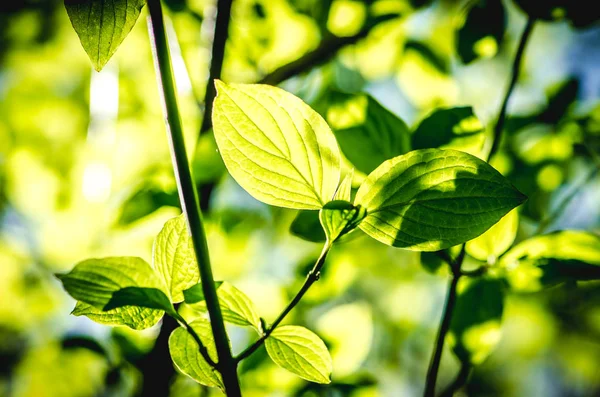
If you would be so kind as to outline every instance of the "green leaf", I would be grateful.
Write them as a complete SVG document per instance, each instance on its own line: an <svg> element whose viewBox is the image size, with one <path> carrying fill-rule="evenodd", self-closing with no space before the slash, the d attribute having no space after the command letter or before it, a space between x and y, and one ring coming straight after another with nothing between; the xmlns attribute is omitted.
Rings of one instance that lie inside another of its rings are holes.
<svg viewBox="0 0 600 397"><path fill-rule="evenodd" d="M187 222L184 214L180 215L167 221L164 226L155 239L153 247L153 264L159 276L167 287L173 302L176 303L184 301L183 290L187 289L198 283L200 276L192 240L187 227Z"/></svg>
<svg viewBox="0 0 600 397"><path fill-rule="evenodd" d="M479 58L490 58L496 55L503 39L506 26L506 13L501 0L484 0L473 4L472 8L468 12L465 23L457 32L456 49L463 63L467 64Z"/></svg>
<svg viewBox="0 0 600 397"><path fill-rule="evenodd" d="M294 235L310 242L326 242L326 236L324 231L320 222L319 213L321 211L313 210L300 210L290 226L290 232Z"/></svg>
<svg viewBox="0 0 600 397"><path fill-rule="evenodd" d="M100 71L112 56L136 23L141 10L145 4L145 0L65 0L65 6L67 13L84 49L92 62L96 70Z"/></svg>
<svg viewBox="0 0 600 397"><path fill-rule="evenodd" d="M217 293L222 311L223 319L227 322L237 325L244 326L252 326L261 334L262 328L260 318L252 301L242 292L227 282L223 282L221 286L218 288ZM207 313L207 309L205 300L190 306L195 310L203 313Z"/></svg>
<svg viewBox="0 0 600 397"><path fill-rule="evenodd" d="M140 287L164 290L161 280L157 276L151 266L141 258L133 257L108 257L100 259L88 259L77 264L69 273L58 276L62 282L66 291L75 299L90 304L102 310L113 297L114 293L126 287Z"/></svg>
<svg viewBox="0 0 600 397"><path fill-rule="evenodd" d="M202 284L199 283L183 291L184 301L188 304L192 304L200 302L205 300ZM222 281L216 281L215 284L215 288L218 290L223 283Z"/></svg>
<svg viewBox="0 0 600 397"><path fill-rule="evenodd" d="M322 112L334 130L338 142L342 151L349 161L359 170L368 174L384 161L410 151L410 134L407 126L400 118L390 111L369 95L355 95L338 92L332 92L323 99L324 105L319 106L325 108Z"/></svg>
<svg viewBox="0 0 600 397"><path fill-rule="evenodd" d="M199 347L194 339L185 328L179 327L173 331L169 338L169 349L172 360L179 372L180 372L201 384L212 387L218 387L224 391L223 381L220 375L203 357L199 351ZM216 363L217 359L217 354L210 323L208 319L197 319L190 324L208 350L209 355Z"/></svg>
<svg viewBox="0 0 600 397"><path fill-rule="evenodd" d="M344 177L337 190L334 196L334 200L340 200L349 201L351 200L351 196L352 182L354 174L354 169L351 169Z"/></svg>
<svg viewBox="0 0 600 397"><path fill-rule="evenodd" d="M330 378L332 370L332 359L323 341L315 334L304 327L289 325L284 325L276 328L272 333L265 341L266 350L273 361L279 366L305 379L313 382L326 384L331 382Z"/></svg>
<svg viewBox="0 0 600 397"><path fill-rule="evenodd" d="M504 288L501 280L495 279L480 278L478 279L463 279L459 284L459 292L450 328L449 343L457 356L461 361L472 364L481 364L495 348L501 337L501 323L504 306Z"/></svg>
<svg viewBox="0 0 600 397"><path fill-rule="evenodd" d="M515 209L510 212L497 223L480 236L466 243L466 252L473 257L479 260L494 264L499 256L509 249L516 237L519 223L518 211Z"/></svg>
<svg viewBox="0 0 600 397"><path fill-rule="evenodd" d="M327 203L321 210L319 216L321 224L329 242L329 243L333 243L340 237L353 231L360 223L366 215L365 209L359 206L355 206L346 201L338 200Z"/></svg>
<svg viewBox="0 0 600 397"><path fill-rule="evenodd" d="M103 309L105 311L126 306L135 306L153 309L163 310L171 314L175 313L175 310L170 300L164 292L155 288L127 287L119 290L113 293L112 297Z"/></svg>
<svg viewBox="0 0 600 397"><path fill-rule="evenodd" d="M483 142L484 137L483 133L484 129L482 124L474 114L471 107L455 107L457 108L438 109L424 119L418 126L413 133L411 138L413 149L436 148L445 148L445 146L469 146L473 143L477 146L479 141L479 148ZM462 149L462 147L453 147L456 149Z"/></svg>
<svg viewBox="0 0 600 397"><path fill-rule="evenodd" d="M367 234L385 244L413 250L436 251L456 245L477 237L493 225L512 209L525 201L526 197L514 188L509 181L488 164L469 154L452 150L422 149L387 161L370 174L358 190L354 203L367 209L367 216L358 226Z"/></svg>
<svg viewBox="0 0 600 397"><path fill-rule="evenodd" d="M213 113L213 125L216 141L228 171L241 186L257 199L271 205L299 209L319 209L334 197L340 177L340 155L335 137L322 117L298 98L278 88L265 85L227 84L216 80L217 93Z"/></svg>
<svg viewBox="0 0 600 397"><path fill-rule="evenodd" d="M433 252L427 252L425 251L420 253L420 260L421 264L425 270L432 274L435 274L444 266L445 262L440 256Z"/></svg>
<svg viewBox="0 0 600 397"><path fill-rule="evenodd" d="M507 273L507 278L513 288L518 290L533 291L567 281L592 280L600 279L600 237L588 232L583 231L567 230L533 237L518 244L501 257L499 264Z"/></svg>
<svg viewBox="0 0 600 397"><path fill-rule="evenodd" d="M98 323L106 325L117 326L124 325L136 330L141 330L149 328L155 325L163 317L164 313L162 310L158 310L134 306L126 306L106 311L80 301L79 300L71 314L75 316L85 316Z"/></svg>

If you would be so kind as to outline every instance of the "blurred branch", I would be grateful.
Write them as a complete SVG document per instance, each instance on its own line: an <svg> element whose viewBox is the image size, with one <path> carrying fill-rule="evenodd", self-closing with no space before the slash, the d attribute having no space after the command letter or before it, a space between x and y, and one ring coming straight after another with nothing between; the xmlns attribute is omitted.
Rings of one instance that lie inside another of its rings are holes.
<svg viewBox="0 0 600 397"><path fill-rule="evenodd" d="M312 285L320 278L320 271L324 264L328 253L332 245L327 241L324 246L322 251L314 266L308 274L306 279L303 285L296 295L292 300L271 325L271 326L265 329L263 335L235 358L236 362L239 362L254 353L264 342L289 313L299 302Z"/></svg>
<svg viewBox="0 0 600 397"><path fill-rule="evenodd" d="M525 47L534 27L535 19L531 17L529 17L520 39L517 51L513 62L512 69L511 79L504 97L497 121L494 127L494 134L491 148L487 160L489 162L499 148L506 118L507 107L510 97L518 79Z"/></svg>
<svg viewBox="0 0 600 397"><path fill-rule="evenodd" d="M214 100L216 94L216 90L214 84L214 79L220 79L221 77L226 44L228 37L231 9L233 0L218 0L217 5L217 12L212 47L210 69L203 103L205 103L203 120L201 125L200 134L202 134L210 129L212 124L211 117Z"/></svg>
<svg viewBox="0 0 600 397"><path fill-rule="evenodd" d="M280 67L263 77L258 83L272 85L276 85L292 77L307 71L326 62L335 57L340 49L348 45L354 44L369 34L372 29L381 23L398 17L398 14L387 14L374 18L361 29L357 34L347 37L330 36L324 39L317 48L298 59Z"/></svg>
<svg viewBox="0 0 600 397"><path fill-rule="evenodd" d="M466 363L462 363L459 371L454 381L441 393L439 397L452 397L456 391L460 390L466 383L470 374L472 367Z"/></svg>

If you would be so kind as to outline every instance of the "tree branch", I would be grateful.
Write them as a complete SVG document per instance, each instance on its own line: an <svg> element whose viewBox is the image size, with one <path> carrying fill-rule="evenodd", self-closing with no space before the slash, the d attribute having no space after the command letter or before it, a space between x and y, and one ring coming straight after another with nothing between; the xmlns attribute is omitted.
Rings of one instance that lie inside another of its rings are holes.
<svg viewBox="0 0 600 397"><path fill-rule="evenodd" d="M463 387L466 383L470 374L472 367L466 363L462 363L459 371L455 379L440 395L440 397L453 397L454 393Z"/></svg>

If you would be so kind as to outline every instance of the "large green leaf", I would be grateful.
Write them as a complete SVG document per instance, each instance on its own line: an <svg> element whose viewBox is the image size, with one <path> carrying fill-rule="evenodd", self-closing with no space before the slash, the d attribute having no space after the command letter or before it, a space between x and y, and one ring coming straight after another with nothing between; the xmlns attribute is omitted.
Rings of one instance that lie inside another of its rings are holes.
<svg viewBox="0 0 600 397"><path fill-rule="evenodd" d="M75 299L92 305L103 310L117 291L127 287L155 288L164 291L164 286L150 265L141 258L133 257L108 257L106 258L85 260L77 264L69 273L58 276L62 282L66 291Z"/></svg>
<svg viewBox="0 0 600 397"><path fill-rule="evenodd" d="M203 357L199 351L199 347L194 339L185 328L179 327L173 331L169 339L169 350L174 364L180 372L201 384L208 386L224 389L222 378L218 373ZM209 356L216 362L217 360L217 354L210 323L207 319L197 319L190 324L208 351Z"/></svg>
<svg viewBox="0 0 600 397"><path fill-rule="evenodd" d="M170 314L174 314L175 310L171 302L165 293L159 289L155 288L131 287L125 287L113 293L112 297L108 303L102 309L106 311L126 306L135 306L153 309L164 310Z"/></svg>
<svg viewBox="0 0 600 397"><path fill-rule="evenodd" d="M304 327L289 325L284 325L276 328L265 342L266 349L269 355L274 362L281 367L307 380L318 383L330 383L330 378L332 370L332 360L327 348L321 339L315 334Z"/></svg>
<svg viewBox="0 0 600 397"><path fill-rule="evenodd" d="M478 158L462 152L452 150L422 149L387 161L370 174L357 192L354 205L366 208L368 216L358 225L364 232L385 244L414 250L434 251L450 247L472 239L483 233L511 210L523 202L527 198L517 190L499 172Z"/></svg>
<svg viewBox="0 0 600 397"><path fill-rule="evenodd" d="M71 314L75 316L86 316L97 323L114 326L124 325L136 330L142 330L154 326L163 317L164 313L162 310L158 310L135 306L126 306L106 311L80 301L78 301Z"/></svg>
<svg viewBox="0 0 600 397"><path fill-rule="evenodd" d="M146 1L141 0L65 0L65 7L73 27L80 39L82 45L97 71L100 71L112 56L134 26Z"/></svg>
<svg viewBox="0 0 600 397"><path fill-rule="evenodd" d="M460 292L458 296L451 323L449 339L455 353L461 361L473 364L481 364L493 350L500 340L501 334L501 323L504 305L504 288L501 280L483 278L479 279L463 279L459 287Z"/></svg>
<svg viewBox="0 0 600 397"><path fill-rule="evenodd" d="M359 170L368 174L384 161L396 156L406 153L410 150L410 134L407 126L402 120L369 95L364 94L356 95L334 92L323 98L323 113L335 132L336 137L342 151L349 161Z"/></svg>
<svg viewBox="0 0 600 397"><path fill-rule="evenodd" d="M200 276L192 241L187 228L187 223L184 213L179 216L171 219L166 222L163 228L156 237L153 247L153 262L154 266L170 293L171 298L174 303L180 302L184 300L183 290L187 289L198 283Z"/></svg>
<svg viewBox="0 0 600 397"><path fill-rule="evenodd" d="M216 80L217 92L213 113L213 125L215 137L226 167L237 182L254 197L270 205L300 209L319 209L334 197L340 178L340 155L335 137L322 117L298 98L278 88L265 85L226 84Z"/></svg>
<svg viewBox="0 0 600 397"><path fill-rule="evenodd" d="M217 288L217 293L224 321L241 326L252 326L260 333L262 329L260 318L252 301L241 291L228 282L224 282ZM189 306L198 312L206 313L207 309L205 300Z"/></svg>
<svg viewBox="0 0 600 397"><path fill-rule="evenodd" d="M533 237L518 244L501 257L499 264L507 273L507 278L514 289L529 291L536 291L542 288L564 282L582 280L593 280L600 279L600 237L589 232L572 230L566 230Z"/></svg>
<svg viewBox="0 0 600 397"><path fill-rule="evenodd" d="M497 223L484 233L466 244L466 252L473 257L482 261L486 261L491 264L495 263L497 258L503 253L510 248L516 238L519 221L518 210L515 209L510 212Z"/></svg>

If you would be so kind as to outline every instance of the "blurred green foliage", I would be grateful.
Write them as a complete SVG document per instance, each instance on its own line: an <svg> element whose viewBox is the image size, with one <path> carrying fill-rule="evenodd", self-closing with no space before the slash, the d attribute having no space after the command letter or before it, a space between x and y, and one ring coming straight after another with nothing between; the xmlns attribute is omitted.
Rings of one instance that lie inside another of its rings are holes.
<svg viewBox="0 0 600 397"><path fill-rule="evenodd" d="M469 396L588 396L600 393L600 285L597 280L600 221L600 85L597 78L600 35L594 6L581 2L353 0L235 0L225 58L223 81L257 82L319 48L325 50L281 85L320 111L338 135L346 166L355 161L354 191L379 159L403 153L409 131L411 147L445 146L483 157L488 151L492 125L507 81L514 50L527 13L540 17L525 55L522 75L512 98L501 149L491 163L530 199L486 234L468 244L465 270L485 268L490 277L459 288L460 305L444 355L438 384L443 388L453 380L460 364L451 351L478 364L462 392ZM105 327L67 313L75 306L52 274L67 271L84 257L137 256L151 263L152 243L166 221L180 213L145 24L146 8L131 33L100 74L92 70L60 0L19 0L0 5L0 396L125 396L140 395L196 396L214 394L175 372L165 351L168 322L144 331ZM271 363L263 348L243 363L240 373L245 396L419 396L443 305L446 267L430 256L384 246L356 231L333 249L318 281L288 319L316 331L332 352L333 374L331 385L309 384ZM269 207L251 198L226 174L211 133L198 138L210 55L210 31L215 4L208 0L169 0L167 4L175 73L188 149L194 148L193 166L201 194L216 279L229 281L251 298L264 318L274 318L298 289L321 247L289 233L298 211ZM343 133L352 145L376 131L400 139L380 150L372 141L344 150ZM251 330L231 329L232 347L237 353L254 337ZM429 114L440 117L437 134L427 126ZM536 255L539 245L558 248L550 254ZM391 114L401 117L406 125L385 122ZM489 296L506 295L502 307ZM557 230L580 230L576 237ZM481 125L467 122L475 114ZM338 128L335 120L352 122ZM449 108L459 116L443 114Z"/></svg>

